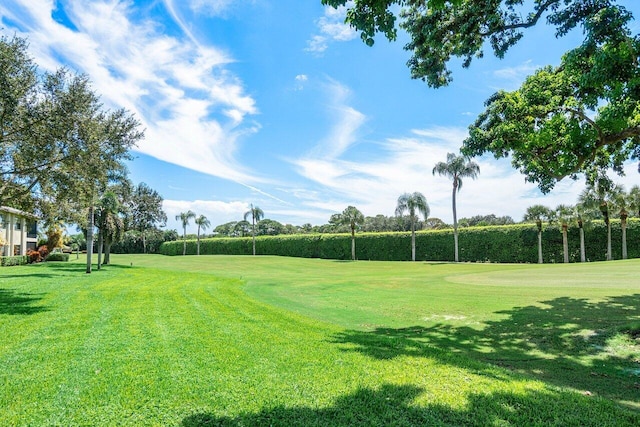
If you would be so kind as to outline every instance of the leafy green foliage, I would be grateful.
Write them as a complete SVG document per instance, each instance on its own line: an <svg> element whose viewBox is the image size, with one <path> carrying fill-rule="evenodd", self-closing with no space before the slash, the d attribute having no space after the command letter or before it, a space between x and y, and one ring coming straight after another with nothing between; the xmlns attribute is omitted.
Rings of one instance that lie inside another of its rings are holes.
<svg viewBox="0 0 640 427"><path fill-rule="evenodd" d="M0 266L15 266L24 265L28 263L28 257L26 256L1 256L0 259Z"/></svg>
<svg viewBox="0 0 640 427"><path fill-rule="evenodd" d="M517 224L506 226L470 227L460 229L460 260L470 262L537 263L537 228L535 224ZM302 235L258 236L258 255L272 255L347 260L351 259L349 234L309 234ZM410 232L396 233L358 233L357 260L411 261ZM453 229L416 232L416 260L454 261ZM201 240L201 254L251 255L251 238L214 238ZM586 254L589 261L606 260L607 227L603 222L594 221L589 231L585 233ZM556 224L545 227L542 233L544 263L554 263L563 262L562 226ZM569 260L576 263L580 260L578 225L573 224L568 227L568 242ZM619 226L613 226L612 230L613 258L621 259L621 232ZM627 223L628 241L637 242L640 235L640 221L634 218ZM181 253L181 242L165 242L160 247L160 253L166 255L177 255ZM640 246L633 242L629 248L629 258L640 258ZM196 255L196 241L187 240L187 254ZM619 221L611 220L613 224L619 225Z"/></svg>
<svg viewBox="0 0 640 427"><path fill-rule="evenodd" d="M44 261L49 262L58 262L62 261L65 262L69 261L69 257L70 257L68 253L54 252L48 254Z"/></svg>
<svg viewBox="0 0 640 427"><path fill-rule="evenodd" d="M612 6L603 8L584 20L586 39L582 45L566 53L558 67L544 67L526 79L520 88L514 92L499 91L486 101L486 109L470 127L470 137L465 140L462 150L466 155L475 156L490 152L497 158L511 156L513 166L521 171L529 182L535 182L544 193L550 191L558 181L565 177L576 179L582 172L590 183L602 178L608 169L623 174L623 163L630 158L640 158L640 68L637 63L640 52L640 38L631 35L627 26L632 16L622 8Z"/></svg>

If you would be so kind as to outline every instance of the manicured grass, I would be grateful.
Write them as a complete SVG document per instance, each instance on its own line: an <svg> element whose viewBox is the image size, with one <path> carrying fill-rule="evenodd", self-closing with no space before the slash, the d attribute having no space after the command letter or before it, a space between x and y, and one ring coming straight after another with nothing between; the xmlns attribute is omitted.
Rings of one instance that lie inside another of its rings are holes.
<svg viewBox="0 0 640 427"><path fill-rule="evenodd" d="M631 261L564 266L347 262L269 257L175 256L115 256L113 265L87 276L81 263L58 263L0 269L0 425L428 425L640 425L640 345L636 336L640 328L640 261Z"/></svg>

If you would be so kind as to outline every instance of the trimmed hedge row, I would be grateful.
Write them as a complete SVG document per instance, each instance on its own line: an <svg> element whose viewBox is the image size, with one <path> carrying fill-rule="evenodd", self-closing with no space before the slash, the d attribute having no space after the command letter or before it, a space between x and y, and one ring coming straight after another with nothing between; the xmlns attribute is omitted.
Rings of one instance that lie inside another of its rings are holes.
<svg viewBox="0 0 640 427"><path fill-rule="evenodd" d="M459 251L461 261L476 262L537 263L537 227L532 224L517 224L504 226L471 227L459 229ZM348 260L351 255L351 234L314 234L301 235L260 236L256 238L256 253L260 255L273 255L297 257ZM356 235L356 255L358 259L371 260L407 261L411 259L410 232L393 233L360 233ZM416 260L454 261L453 229L416 232ZM217 238L201 239L200 254L248 255L252 253L252 237L240 238ZM601 221L595 221L585 229L585 250L588 261L606 260L606 225ZM560 226L547 224L542 231L544 263L559 263L563 261L562 236ZM640 220L633 219L628 221L627 230L628 258L640 258ZM569 228L568 234L570 262L580 261L579 229L575 226ZM614 259L621 259L621 231L619 221L612 221L612 251ZM181 255L183 251L183 241L164 242L160 247L160 253L166 255ZM187 240L187 254L196 255L196 240Z"/></svg>
<svg viewBox="0 0 640 427"><path fill-rule="evenodd" d="M28 258L27 260L27 256L3 256L1 257L0 258L0 266L12 266L23 265L27 264Z"/></svg>

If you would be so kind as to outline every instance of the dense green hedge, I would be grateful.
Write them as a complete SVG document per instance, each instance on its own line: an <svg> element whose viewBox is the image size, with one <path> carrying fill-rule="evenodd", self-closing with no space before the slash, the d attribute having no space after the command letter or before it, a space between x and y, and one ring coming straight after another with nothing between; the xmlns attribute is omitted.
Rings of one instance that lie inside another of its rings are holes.
<svg viewBox="0 0 640 427"><path fill-rule="evenodd" d="M27 260L27 256L3 256L1 257L0 258L0 266L12 266L23 265L27 264L28 258Z"/></svg>
<svg viewBox="0 0 640 427"><path fill-rule="evenodd" d="M459 230L460 260L474 262L537 263L537 227L532 224L516 224L516 225L463 228ZM256 254L346 260L350 259L351 238L349 234L314 234L302 235L261 236L256 238ZM410 233L360 233L356 235L356 254L358 259L405 261L411 258ZM453 261L453 229L416 232L416 258L420 260ZM200 254L251 255L253 242L249 238L217 238L201 240ZM604 260L606 256L606 227L602 221L595 221L585 229L585 245L587 259L591 261ZM543 230L543 257L545 263L563 262L562 236L559 225L546 225ZM640 258L640 220L634 219L629 221L627 229L628 258ZM579 234L577 227L570 227L568 234L570 262L580 261ZM612 251L614 259L621 259L621 231L619 221L612 221ZM159 252L166 255L181 255L183 251L183 241L163 242ZM196 254L196 240L187 240L187 254Z"/></svg>

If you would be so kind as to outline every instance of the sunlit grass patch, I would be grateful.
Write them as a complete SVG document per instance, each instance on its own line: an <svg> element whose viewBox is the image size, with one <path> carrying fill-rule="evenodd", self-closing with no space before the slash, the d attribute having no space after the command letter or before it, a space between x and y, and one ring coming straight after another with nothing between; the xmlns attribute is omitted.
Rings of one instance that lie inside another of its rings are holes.
<svg viewBox="0 0 640 427"><path fill-rule="evenodd" d="M638 309L634 309L638 293L625 287L604 289L511 288L500 283L501 299L495 299L495 288L447 282L452 273L481 275L502 268L494 265L432 265L404 263L346 263L266 257L196 257L114 256L115 264L87 276L81 263L19 267L0 270L0 425L320 425L324 426L371 425L640 425L640 413L630 408L638 402L634 336ZM506 272L523 267L503 266Z"/></svg>

